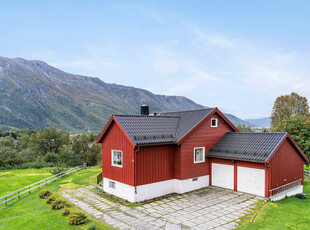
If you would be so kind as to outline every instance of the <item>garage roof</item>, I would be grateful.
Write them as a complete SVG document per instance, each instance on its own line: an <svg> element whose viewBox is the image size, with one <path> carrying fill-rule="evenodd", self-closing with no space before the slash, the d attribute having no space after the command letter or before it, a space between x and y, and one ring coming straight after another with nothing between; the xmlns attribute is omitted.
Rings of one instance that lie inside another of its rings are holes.
<svg viewBox="0 0 310 230"><path fill-rule="evenodd" d="M283 132L265 133L266 132L258 133L252 133L232 132L228 132L207 154L207 156L234 159L262 162L267 162L267 161L275 150L279 145L284 138L286 137L287 133Z"/></svg>

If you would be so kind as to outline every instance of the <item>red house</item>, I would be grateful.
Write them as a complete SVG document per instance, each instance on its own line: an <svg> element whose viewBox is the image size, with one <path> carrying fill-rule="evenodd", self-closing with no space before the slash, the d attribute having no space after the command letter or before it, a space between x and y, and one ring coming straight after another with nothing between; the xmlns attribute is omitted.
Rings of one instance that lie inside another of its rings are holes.
<svg viewBox="0 0 310 230"><path fill-rule="evenodd" d="M302 192L303 188L303 164L310 161L287 133L240 133L218 108L212 108L197 110L164 113L152 115L148 115L148 107L141 109L143 115L112 115L97 141L102 144L103 191L118 196L131 202L135 202L160 196L171 193L184 193L211 185L266 197L275 200Z"/></svg>

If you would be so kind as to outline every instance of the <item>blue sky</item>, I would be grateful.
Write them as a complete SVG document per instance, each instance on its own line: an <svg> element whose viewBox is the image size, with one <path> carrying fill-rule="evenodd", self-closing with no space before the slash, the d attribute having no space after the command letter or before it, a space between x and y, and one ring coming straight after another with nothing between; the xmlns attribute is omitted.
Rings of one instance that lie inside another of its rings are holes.
<svg viewBox="0 0 310 230"><path fill-rule="evenodd" d="M243 118L257 118L269 116L276 97L293 91L310 99L310 30L309 1L154 1L4 1L0 0L0 56L25 58L42 60L65 71L78 74L97 77L106 82L143 88L158 94L183 95L202 105L217 107L224 111Z"/></svg>

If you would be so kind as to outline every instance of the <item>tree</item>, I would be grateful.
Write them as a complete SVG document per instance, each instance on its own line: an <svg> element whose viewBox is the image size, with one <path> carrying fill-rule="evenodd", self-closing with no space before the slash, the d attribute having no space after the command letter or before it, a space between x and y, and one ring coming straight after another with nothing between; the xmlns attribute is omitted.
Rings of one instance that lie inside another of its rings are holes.
<svg viewBox="0 0 310 230"><path fill-rule="evenodd" d="M237 127L237 129L241 132L253 132L253 130L251 129L252 128L244 124L242 125L239 124Z"/></svg>
<svg viewBox="0 0 310 230"><path fill-rule="evenodd" d="M296 115L299 116L303 116L308 114L309 112L309 108L307 100L307 98L301 96L296 93L292 92L290 95L286 95L278 97L275 102L272 110L271 121L271 125L272 127L276 127L277 123L282 120L285 119L289 119Z"/></svg>
<svg viewBox="0 0 310 230"><path fill-rule="evenodd" d="M280 132L287 132L291 135L294 140L302 150L307 156L309 159L310 155L310 116L309 115L305 116L294 116L291 118L282 120L277 123L277 127L273 130L275 131Z"/></svg>

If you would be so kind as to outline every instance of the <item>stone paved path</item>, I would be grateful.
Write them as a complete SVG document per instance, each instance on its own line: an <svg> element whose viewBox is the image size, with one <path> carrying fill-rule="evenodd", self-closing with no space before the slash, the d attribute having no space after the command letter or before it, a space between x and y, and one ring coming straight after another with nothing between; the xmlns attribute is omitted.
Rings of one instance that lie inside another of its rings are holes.
<svg viewBox="0 0 310 230"><path fill-rule="evenodd" d="M263 198L224 189L212 187L205 188L185 194L182 194L145 204L141 207L131 208L118 203L112 202L104 198L94 191L94 186L70 190L63 192L62 196L85 211L97 218L102 220L109 225L118 229L164 229L168 230L181 229L233 229L237 226L238 219L249 212L254 208L254 203Z"/></svg>

